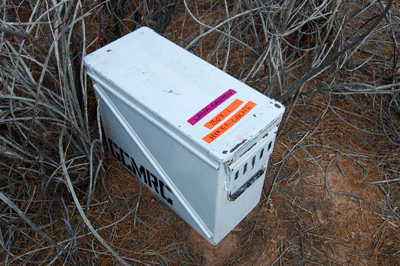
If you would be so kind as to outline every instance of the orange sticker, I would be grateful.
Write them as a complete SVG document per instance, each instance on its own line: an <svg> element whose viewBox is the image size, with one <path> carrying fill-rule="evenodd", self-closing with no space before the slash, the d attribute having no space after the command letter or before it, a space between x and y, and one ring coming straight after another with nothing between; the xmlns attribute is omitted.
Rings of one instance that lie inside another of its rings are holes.
<svg viewBox="0 0 400 266"><path fill-rule="evenodd" d="M256 105L257 104L250 101L248 102L247 102L245 106L240 109L239 111L234 114L225 122L216 129L206 136L202 138L202 139L208 143L210 143L216 139L237 123L237 122L250 112Z"/></svg>
<svg viewBox="0 0 400 266"><path fill-rule="evenodd" d="M206 128L211 129L216 125L218 124L231 114L234 111L243 103L243 101L236 99L227 107L213 118L204 125Z"/></svg>

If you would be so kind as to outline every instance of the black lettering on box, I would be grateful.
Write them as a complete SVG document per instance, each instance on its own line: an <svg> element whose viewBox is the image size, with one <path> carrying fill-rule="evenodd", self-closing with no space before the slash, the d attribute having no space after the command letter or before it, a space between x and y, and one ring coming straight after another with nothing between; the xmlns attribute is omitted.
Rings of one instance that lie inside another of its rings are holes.
<svg viewBox="0 0 400 266"><path fill-rule="evenodd" d="M161 179L158 178L143 166L138 167L134 159L126 152L110 139L108 137L107 140L109 145L110 153L117 159L138 178L142 178L144 183L152 190L159 195L171 205L173 205L173 200L165 196L165 190L169 191L172 195L171 189L163 183ZM130 160L130 165L129 163Z"/></svg>

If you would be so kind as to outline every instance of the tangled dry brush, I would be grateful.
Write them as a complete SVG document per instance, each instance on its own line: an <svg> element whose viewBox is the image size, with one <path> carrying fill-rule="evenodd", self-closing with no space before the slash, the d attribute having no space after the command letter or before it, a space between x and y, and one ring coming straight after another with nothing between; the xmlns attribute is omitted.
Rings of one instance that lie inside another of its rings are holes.
<svg viewBox="0 0 400 266"><path fill-rule="evenodd" d="M400 201L400 75L398 42L400 38L400 4L392 0L273 0L269 1L157 0L89 0L3 0L0 9L0 260L4 265L31 264L83 265L108 264L201 264L206 262L186 242L187 226L162 206L154 207L151 196L145 197L139 184L125 173L103 148L100 118L97 114L97 104L82 62L85 55L141 26L149 26L169 39L270 97L278 99L287 106L264 189L262 204L269 206L271 199L287 210L283 214L294 223L277 243L275 265L328 265L361 263L360 257L373 264L398 264L400 257L400 214L398 209ZM330 199L338 197L330 188L329 172L335 163L345 161L353 165L362 173L355 179L361 188L377 188L380 193L376 202L369 202L358 193L346 195L371 207L369 212L377 221L371 225L372 244L361 251L348 246L348 256L345 261L335 255L335 241L328 249L315 238L340 238L338 231L321 230L309 220L314 210L304 201L307 182L304 170L312 165L324 174L319 185ZM269 231L259 220L244 228L252 234L258 230ZM234 264L245 257L247 240L241 251L224 262ZM303 183L303 192L295 189Z"/></svg>

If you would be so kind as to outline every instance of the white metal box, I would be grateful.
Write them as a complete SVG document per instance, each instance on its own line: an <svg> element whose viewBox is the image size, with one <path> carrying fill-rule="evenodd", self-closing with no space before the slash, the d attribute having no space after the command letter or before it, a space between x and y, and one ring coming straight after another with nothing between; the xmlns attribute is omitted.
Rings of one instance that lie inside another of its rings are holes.
<svg viewBox="0 0 400 266"><path fill-rule="evenodd" d="M211 243L216 244L223 238L259 203L269 156L273 149L277 128L284 112L283 106L157 34L149 28L143 27L86 56L84 60L88 75L92 78L97 98L99 99L101 116L109 151L137 177L150 188L157 197L172 209Z"/></svg>

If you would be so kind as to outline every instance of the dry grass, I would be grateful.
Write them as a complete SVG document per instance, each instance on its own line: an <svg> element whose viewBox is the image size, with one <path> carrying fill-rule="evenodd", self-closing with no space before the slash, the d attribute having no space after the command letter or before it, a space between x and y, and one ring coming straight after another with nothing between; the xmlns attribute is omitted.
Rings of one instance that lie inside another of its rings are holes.
<svg viewBox="0 0 400 266"><path fill-rule="evenodd" d="M0 261L5 265L36 264L111 265L122 264L201 265L213 263L231 265L399 265L400 257L400 178L400 73L399 58L400 6L398 2L376 0L278 1L177 1L171 0L155 1L101 1L5 1L0 8L0 159ZM191 228L159 201L103 149L96 102L83 68L82 59L85 55L143 25L150 26L171 40L267 95L283 102L288 108L272 155L260 205L231 233L240 244L223 252L224 244L211 248L198 246L189 236Z"/></svg>

